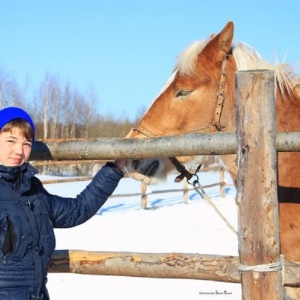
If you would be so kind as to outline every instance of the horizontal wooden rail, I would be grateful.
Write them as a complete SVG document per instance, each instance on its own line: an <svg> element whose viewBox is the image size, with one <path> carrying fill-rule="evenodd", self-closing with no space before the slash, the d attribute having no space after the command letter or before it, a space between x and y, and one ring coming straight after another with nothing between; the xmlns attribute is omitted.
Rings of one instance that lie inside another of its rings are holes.
<svg viewBox="0 0 300 300"><path fill-rule="evenodd" d="M214 155L235 154L237 151L237 146L236 133L217 133L213 134L193 133L183 135L138 139L113 138L85 139L53 140L41 140L35 142L31 153L30 160L109 160L117 158L139 158L162 157L200 155ZM290 132L288 133L277 133L276 140L277 151L282 152L290 151L295 152L300 151L300 132Z"/></svg>
<svg viewBox="0 0 300 300"><path fill-rule="evenodd" d="M194 190L194 188L190 188L186 189L182 188L177 188L179 189L158 190L156 190L146 191L145 195L160 194L174 192L195 191ZM136 193L117 194L113 194L109 197L112 198L116 198L137 196L141 196L142 195L141 191ZM226 182L219 182L215 183L206 185L203 185L202 188L210 188L212 187L224 185L229 186L235 186L232 184L226 184Z"/></svg>
<svg viewBox="0 0 300 300"><path fill-rule="evenodd" d="M201 280L210 280L235 283L240 283L240 274L238 268L239 258L235 256L205 255L201 254L179 253L145 253L123 252L103 252L91 251L69 250L56 250L52 257L52 263L48 272L57 273L70 273L100 275L108 275L138 277L163 278L198 279ZM300 263L284 261L284 286L289 286L300 287Z"/></svg>

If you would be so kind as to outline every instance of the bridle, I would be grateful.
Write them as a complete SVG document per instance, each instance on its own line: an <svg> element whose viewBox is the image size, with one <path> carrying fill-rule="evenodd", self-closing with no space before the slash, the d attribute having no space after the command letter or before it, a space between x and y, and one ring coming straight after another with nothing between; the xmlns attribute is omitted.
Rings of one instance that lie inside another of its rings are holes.
<svg viewBox="0 0 300 300"><path fill-rule="evenodd" d="M178 161L176 157L169 157L169 160L172 162L176 169L180 174L175 178L175 182L181 182L185 178L187 179L188 183L192 184L196 192L205 200L212 206L215 211L225 223L228 227L233 233L237 234L236 230L231 225L226 218L218 208L213 202L212 200L205 192L199 181L198 172L201 167L201 165L198 166L194 174L192 174ZM228 54L222 62L222 71L216 96L216 106L215 111L214 118L211 124L195 130L192 132L200 132L215 131L220 132L224 127L220 123L221 116L225 98L226 71L226 65ZM146 137L153 137L157 136L147 128L139 124L132 129L138 132ZM195 175L196 179L191 183L190 181ZM188 132L191 133L191 131Z"/></svg>
<svg viewBox="0 0 300 300"><path fill-rule="evenodd" d="M216 95L216 107L215 111L213 127L214 125L217 131L222 131L223 126L220 123L221 115L224 104L225 98L225 94L226 76L226 72L227 58L226 56L222 63L222 71L219 83L218 91Z"/></svg>
<svg viewBox="0 0 300 300"><path fill-rule="evenodd" d="M225 95L226 75L227 55L222 63L221 74L218 89L216 96L216 105L214 117L212 123L206 126L201 127L194 130L192 132L198 132L215 131L219 132L225 127L220 124L222 111L224 104L225 99ZM200 165L198 166L194 174L192 174L178 161L176 157L169 157L169 160L172 162L176 169L180 174L175 178L175 182L181 182L185 177L189 181L193 176L197 176L196 174L202 166ZM132 128L133 130L138 132L146 137L153 137L158 136L145 127L139 124Z"/></svg>

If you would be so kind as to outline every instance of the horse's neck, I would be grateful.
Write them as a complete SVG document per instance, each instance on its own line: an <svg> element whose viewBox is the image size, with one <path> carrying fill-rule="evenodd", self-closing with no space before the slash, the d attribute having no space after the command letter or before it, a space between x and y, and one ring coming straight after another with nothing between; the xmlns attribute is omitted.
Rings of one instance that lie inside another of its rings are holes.
<svg viewBox="0 0 300 300"><path fill-rule="evenodd" d="M292 98L289 97L289 95L283 98L279 95L277 96L276 105L276 130L279 132L285 131L287 132L300 131L300 123L299 119L300 115L300 99Z"/></svg>

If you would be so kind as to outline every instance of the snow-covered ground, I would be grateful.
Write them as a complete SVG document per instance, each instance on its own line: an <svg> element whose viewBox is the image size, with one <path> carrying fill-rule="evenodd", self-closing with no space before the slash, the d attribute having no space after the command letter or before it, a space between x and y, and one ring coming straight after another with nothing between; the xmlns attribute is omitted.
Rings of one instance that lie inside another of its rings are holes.
<svg viewBox="0 0 300 300"><path fill-rule="evenodd" d="M189 193L189 204L184 204L182 192L160 193L148 194L148 210L141 209L140 196L128 197L112 197L91 220L75 228L56 230L57 244L56 249L65 249L99 251L113 251L157 253L165 253L176 252L227 255L238 255L238 246L237 237L225 224L209 204L192 189ZM110 276L49 273L48 289L52 300L68 299L103 300L117 300L121 299L140 300L158 300L162 299L181 300L221 299L241 299L241 288L239 284L197 280L176 279L139 278L120 276ZM219 187L207 188L206 192L226 217L233 227L237 227L237 214L234 197L237 191L231 186L226 188L226 198L220 198ZM84 182L49 184L44 186L51 193L67 196L76 196L89 182ZM114 194L131 193L140 192L140 183L131 179L124 178L120 183ZM182 188L182 184L174 183L174 175L170 175L165 183L148 188L148 192L167 189ZM202 185L219 182L219 173L211 172L207 173L199 173L199 180ZM227 182L231 183L230 179L227 175Z"/></svg>

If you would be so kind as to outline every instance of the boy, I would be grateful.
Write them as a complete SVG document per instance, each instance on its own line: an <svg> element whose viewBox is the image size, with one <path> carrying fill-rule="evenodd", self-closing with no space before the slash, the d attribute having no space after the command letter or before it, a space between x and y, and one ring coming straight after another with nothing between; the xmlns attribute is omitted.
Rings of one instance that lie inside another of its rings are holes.
<svg viewBox="0 0 300 300"><path fill-rule="evenodd" d="M73 227L83 223L95 215L100 208L114 191L123 175L125 160L119 159L112 163L107 163L95 176L90 184L75 198L66 198L50 194L46 191L41 182L35 175L38 171L27 162L35 136L35 125L27 112L17 107L8 107L0 110L0 296L1 300L10 299L19 300L32 299L47 300L49 297L46 286L48 269L55 244L54 228L64 228Z"/></svg>

